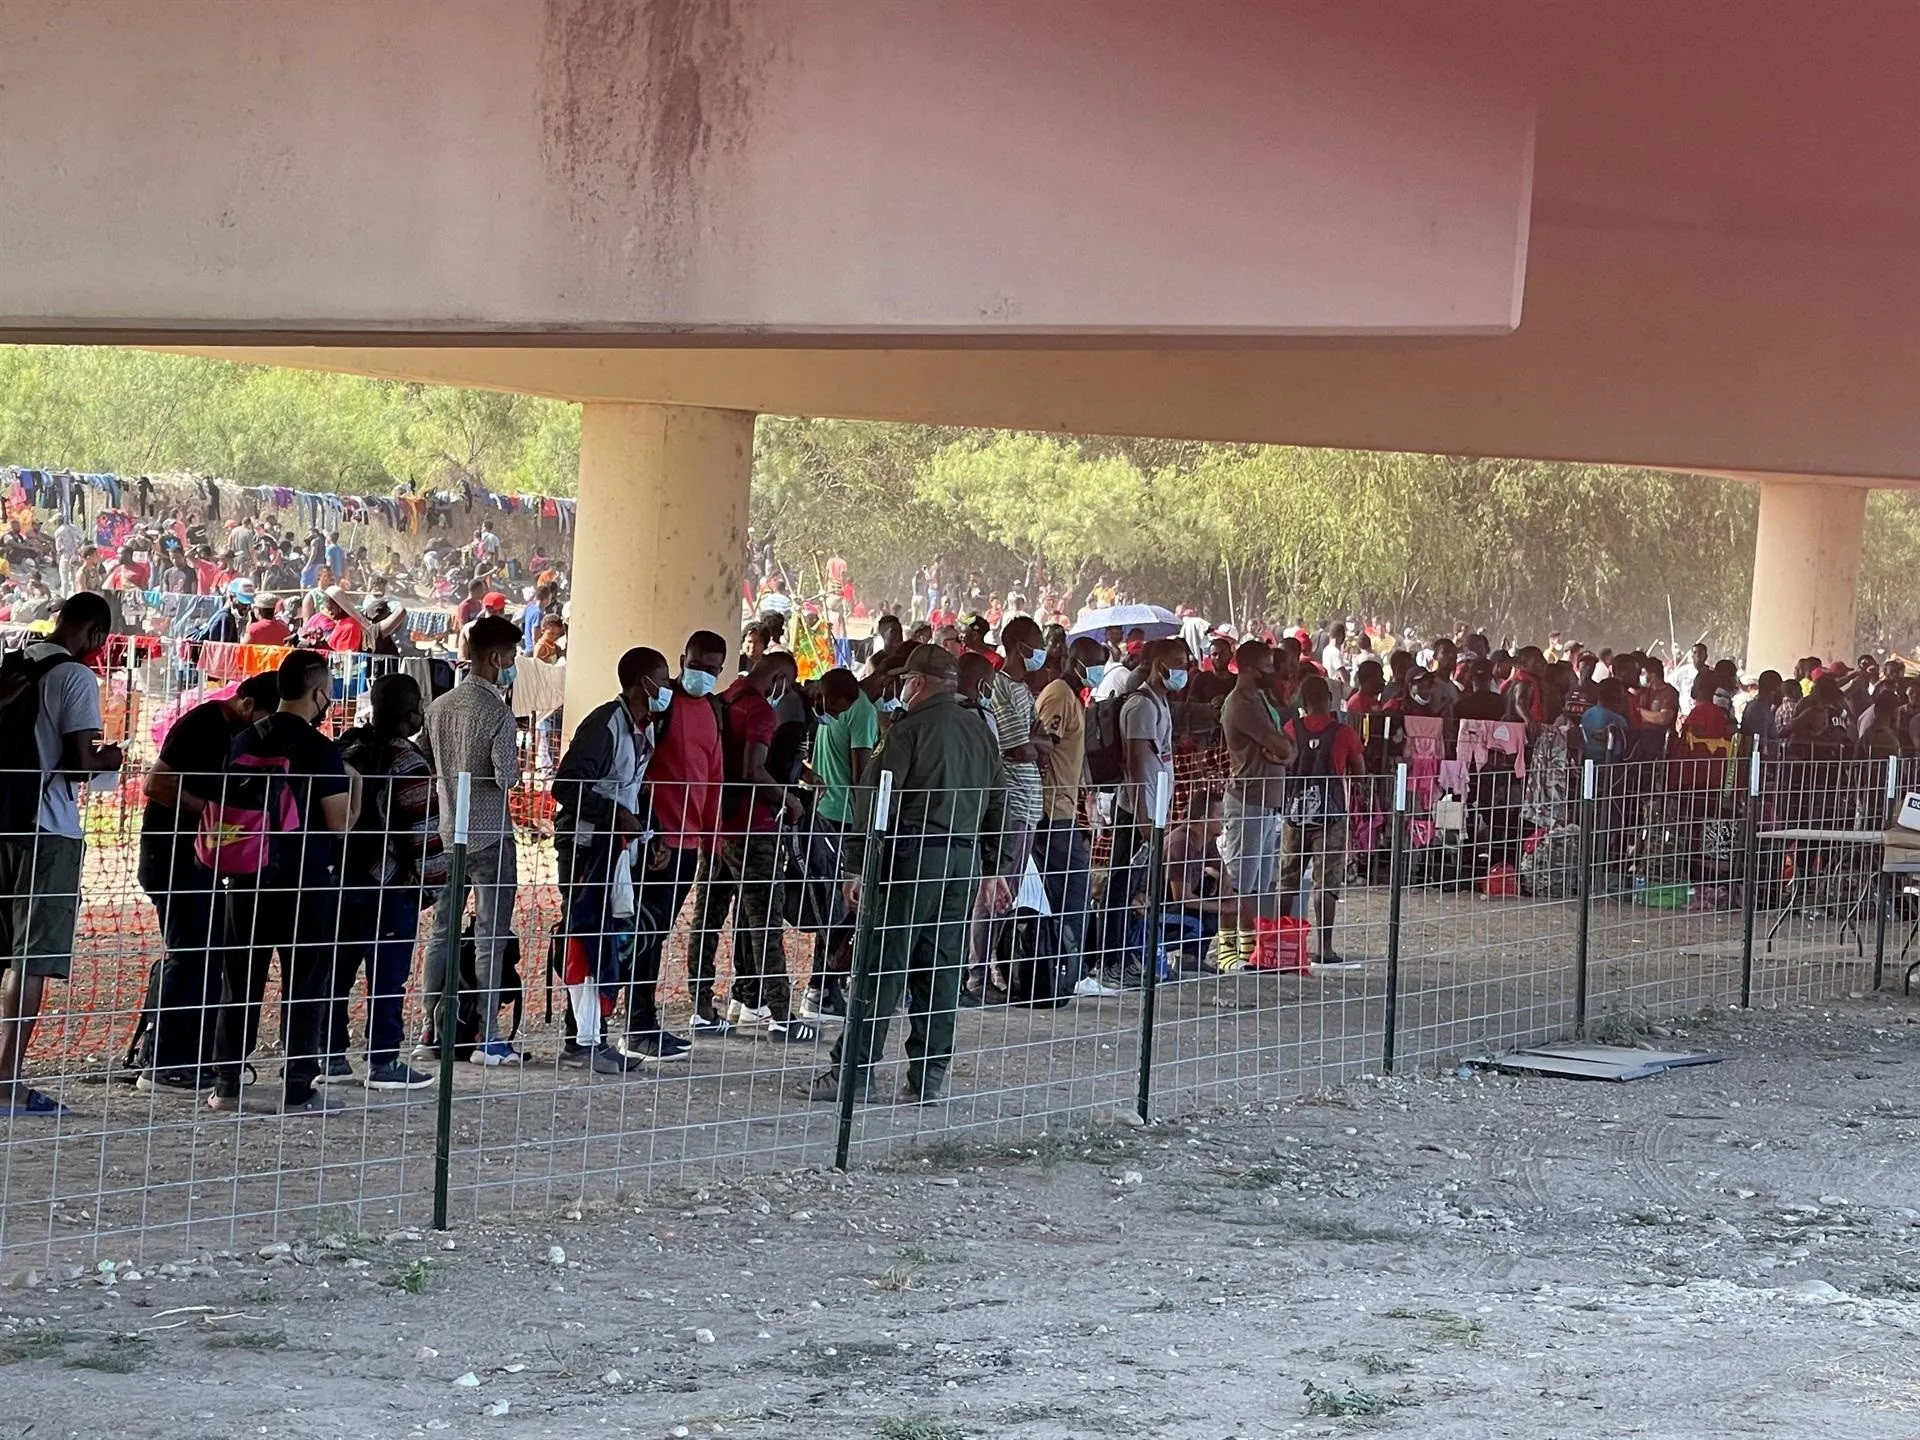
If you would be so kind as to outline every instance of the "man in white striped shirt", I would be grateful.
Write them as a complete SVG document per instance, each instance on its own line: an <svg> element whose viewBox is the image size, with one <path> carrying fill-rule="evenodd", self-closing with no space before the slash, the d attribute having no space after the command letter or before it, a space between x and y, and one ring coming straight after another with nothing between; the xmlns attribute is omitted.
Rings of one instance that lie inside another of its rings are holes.
<svg viewBox="0 0 1920 1440"><path fill-rule="evenodd" d="M451 847L455 822L457 777L463 772L471 775L466 884L457 895L449 884L436 901L427 957L426 990L429 995L441 994L444 966L457 942L470 886L475 902L475 944L481 1031L470 1060L484 1066L517 1065L523 1057L498 1032L499 995L505 946L512 933L512 915L517 886L517 858L507 798L518 777L517 730L505 693L512 686L521 637L519 626L502 616L483 615L468 628L469 676L428 707L422 741L440 786L440 812L443 840ZM435 1038L430 1029L414 1058L437 1058Z"/></svg>

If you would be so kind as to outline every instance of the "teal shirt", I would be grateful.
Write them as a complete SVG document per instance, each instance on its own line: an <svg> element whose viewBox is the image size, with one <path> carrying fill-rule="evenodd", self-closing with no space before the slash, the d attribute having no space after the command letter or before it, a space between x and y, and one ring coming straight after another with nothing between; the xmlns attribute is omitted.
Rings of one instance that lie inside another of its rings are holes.
<svg viewBox="0 0 1920 1440"><path fill-rule="evenodd" d="M841 716L821 720L815 739L812 760L813 768L822 785L816 811L825 819L844 824L851 819L852 753L856 749L873 750L878 744L878 712L873 702L863 692Z"/></svg>

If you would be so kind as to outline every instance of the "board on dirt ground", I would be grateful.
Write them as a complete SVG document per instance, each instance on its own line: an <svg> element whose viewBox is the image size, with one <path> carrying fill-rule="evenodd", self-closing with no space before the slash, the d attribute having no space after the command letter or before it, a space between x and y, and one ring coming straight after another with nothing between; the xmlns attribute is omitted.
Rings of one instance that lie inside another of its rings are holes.
<svg viewBox="0 0 1920 1440"><path fill-rule="evenodd" d="M1616 1046L1567 1044L1538 1046L1501 1055L1466 1057L1463 1064L1510 1073L1627 1082L1663 1073L1669 1070L1716 1063L1723 1058L1718 1052L1672 1052Z"/></svg>

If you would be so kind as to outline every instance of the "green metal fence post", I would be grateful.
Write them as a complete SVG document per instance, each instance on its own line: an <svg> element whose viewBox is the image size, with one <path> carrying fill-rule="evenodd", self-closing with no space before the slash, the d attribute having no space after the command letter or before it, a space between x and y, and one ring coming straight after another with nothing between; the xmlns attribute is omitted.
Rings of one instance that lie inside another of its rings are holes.
<svg viewBox="0 0 1920 1440"><path fill-rule="evenodd" d="M449 1228L449 1202L455 1060L455 1038L457 1030L460 949L459 924L452 924L446 952L442 957L443 975L434 1028L439 1064L435 1152L433 1227L442 1231ZM453 834L447 888L439 902L463 907L469 844L471 774L463 771L456 776Z"/></svg>
<svg viewBox="0 0 1920 1440"><path fill-rule="evenodd" d="M1759 882L1758 826L1761 794L1762 756L1757 744L1750 757L1748 791L1743 827L1742 966L1739 1005L1744 1009L1752 1006L1755 925Z"/></svg>
<svg viewBox="0 0 1920 1440"><path fill-rule="evenodd" d="M856 1047L863 1051L868 1039L864 1032L873 984L873 950L881 901L879 880L883 872L885 841L890 828L894 781L892 772L882 770L879 777L872 818L862 859L860 900L856 923L852 967L847 997L847 1011L842 1032L835 1167L843 1172L848 1169L857 1079ZM878 1056L866 1056L869 1066Z"/></svg>
<svg viewBox="0 0 1920 1440"><path fill-rule="evenodd" d="M1574 1029L1577 1037L1584 1038L1586 1033L1589 992L1590 931L1593 895L1598 766L1594 759L1588 758L1583 761L1581 795L1579 804L1580 834L1577 850L1578 892L1575 966Z"/></svg>
<svg viewBox="0 0 1920 1440"><path fill-rule="evenodd" d="M1397 1018L1400 978L1402 907L1404 885L1406 812L1408 796L1408 767L1404 761L1397 764L1389 836L1389 897L1382 1071L1389 1076L1394 1073L1397 1043Z"/></svg>
<svg viewBox="0 0 1920 1440"><path fill-rule="evenodd" d="M1143 984L1137 1098L1137 1114L1144 1123L1149 1118L1161 935L1165 898L1165 840L1171 801L1171 777L1163 772L1158 778L1151 806L1151 825L1148 838L1148 888L1143 940Z"/></svg>
<svg viewBox="0 0 1920 1440"><path fill-rule="evenodd" d="M1883 844L1878 850L1879 860L1876 877L1876 927L1874 989L1880 991L1884 982L1885 954L1889 911L1893 897L1892 878L1886 870L1886 852ZM1900 795L1899 758L1890 755L1887 759L1886 788L1886 803L1881 823L1882 827L1891 824L1895 813L1894 807Z"/></svg>

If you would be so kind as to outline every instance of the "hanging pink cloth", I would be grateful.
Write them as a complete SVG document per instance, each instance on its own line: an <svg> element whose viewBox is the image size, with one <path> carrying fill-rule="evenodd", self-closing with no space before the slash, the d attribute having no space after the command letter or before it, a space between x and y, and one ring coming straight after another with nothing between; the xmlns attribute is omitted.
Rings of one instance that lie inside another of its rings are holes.
<svg viewBox="0 0 1920 1440"><path fill-rule="evenodd" d="M1513 772L1518 779L1525 777L1526 728L1523 722L1478 720L1460 720L1456 744L1457 758L1471 769L1483 768L1497 751L1513 757Z"/></svg>

